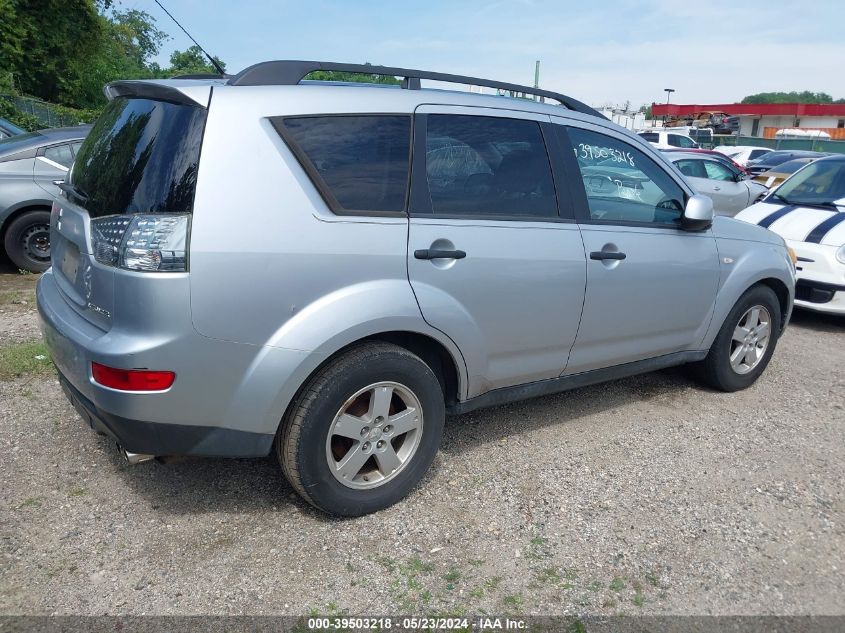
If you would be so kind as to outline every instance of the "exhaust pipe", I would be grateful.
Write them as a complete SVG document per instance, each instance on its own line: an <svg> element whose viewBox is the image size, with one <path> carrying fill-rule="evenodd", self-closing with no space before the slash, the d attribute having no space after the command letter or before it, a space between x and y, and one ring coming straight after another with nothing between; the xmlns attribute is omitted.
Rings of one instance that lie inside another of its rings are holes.
<svg viewBox="0 0 845 633"><path fill-rule="evenodd" d="M130 465L137 465L146 462L151 461L155 459L154 455L134 453L130 452L126 450L119 446L119 449L126 461Z"/></svg>

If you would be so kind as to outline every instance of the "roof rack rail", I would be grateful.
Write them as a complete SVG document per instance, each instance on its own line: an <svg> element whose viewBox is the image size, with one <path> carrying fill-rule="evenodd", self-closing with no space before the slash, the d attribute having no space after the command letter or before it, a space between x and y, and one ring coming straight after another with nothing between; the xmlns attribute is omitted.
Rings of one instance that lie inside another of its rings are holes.
<svg viewBox="0 0 845 633"><path fill-rule="evenodd" d="M228 85L239 86L282 85L297 85L310 73L318 71L330 71L404 77L401 88L410 89L420 89L420 79L452 83L482 86L513 93L520 93L552 99L559 102L570 110L604 118L599 112L583 103L563 94L532 87L465 76L426 71L366 64L358 64L294 60L279 60L256 63L228 79Z"/></svg>
<svg viewBox="0 0 845 633"><path fill-rule="evenodd" d="M190 73L188 74L176 75L169 78L172 79L227 79L231 77L231 75L222 75L215 73Z"/></svg>

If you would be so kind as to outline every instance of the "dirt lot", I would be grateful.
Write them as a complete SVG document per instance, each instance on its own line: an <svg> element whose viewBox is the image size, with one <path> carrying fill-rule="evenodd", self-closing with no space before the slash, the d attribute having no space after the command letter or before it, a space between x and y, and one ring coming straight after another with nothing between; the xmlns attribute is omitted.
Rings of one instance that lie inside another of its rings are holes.
<svg viewBox="0 0 845 633"><path fill-rule="evenodd" d="M845 319L797 313L763 379L749 391L728 395L701 389L678 371L662 372L449 419L441 451L426 481L405 502L376 515L353 520L330 520L297 499L273 460L183 460L127 467L109 442L86 427L63 397L38 340L32 290L36 277L7 272L0 281L0 614L241 614L270 613L431 614L458 613L535 614L592 613L845 614Z"/></svg>

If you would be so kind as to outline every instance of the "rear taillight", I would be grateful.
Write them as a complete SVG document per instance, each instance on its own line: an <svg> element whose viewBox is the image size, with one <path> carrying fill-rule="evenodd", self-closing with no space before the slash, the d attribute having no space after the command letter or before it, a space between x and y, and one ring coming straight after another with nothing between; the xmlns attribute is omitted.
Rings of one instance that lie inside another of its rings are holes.
<svg viewBox="0 0 845 633"><path fill-rule="evenodd" d="M159 215L128 215L110 216L92 220L91 225L94 258L100 263L131 270L162 272L183 272L187 270L187 241L189 226L189 215L161 214Z"/></svg>
<svg viewBox="0 0 845 633"><path fill-rule="evenodd" d="M171 387L175 379L175 373L170 371L128 370L113 368L92 361L92 378L99 384L114 389L124 391L164 391Z"/></svg>

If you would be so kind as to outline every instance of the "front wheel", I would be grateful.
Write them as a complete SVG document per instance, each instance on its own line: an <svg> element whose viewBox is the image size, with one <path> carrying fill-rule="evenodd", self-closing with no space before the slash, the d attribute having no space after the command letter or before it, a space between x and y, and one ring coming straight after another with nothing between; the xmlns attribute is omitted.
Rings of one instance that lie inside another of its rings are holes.
<svg viewBox="0 0 845 633"><path fill-rule="evenodd" d="M276 442L276 452L288 480L301 496L314 506L328 513L345 516L358 516L386 508L406 496L428 470L437 452L445 419L444 397L437 377L419 357L401 347L385 343L369 343L350 349L321 369L303 388L282 423Z"/></svg>
<svg viewBox="0 0 845 633"><path fill-rule="evenodd" d="M728 392L744 389L753 384L766 368L777 344L781 321L781 310L777 296L768 286L759 285L751 288L742 296L728 315L711 347L707 357L701 362L700 373L704 381L714 388Z"/></svg>

